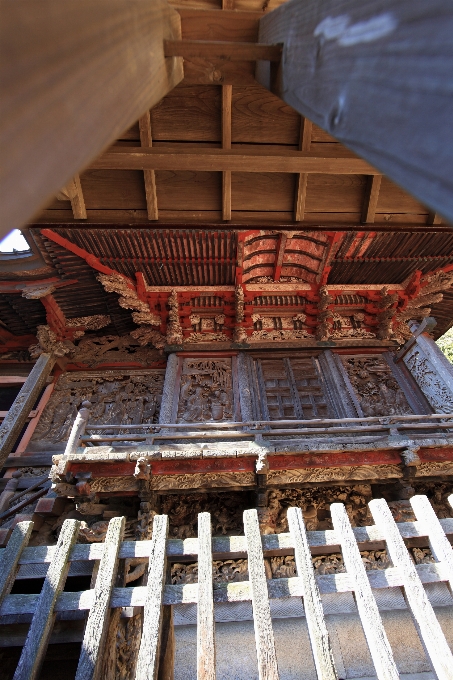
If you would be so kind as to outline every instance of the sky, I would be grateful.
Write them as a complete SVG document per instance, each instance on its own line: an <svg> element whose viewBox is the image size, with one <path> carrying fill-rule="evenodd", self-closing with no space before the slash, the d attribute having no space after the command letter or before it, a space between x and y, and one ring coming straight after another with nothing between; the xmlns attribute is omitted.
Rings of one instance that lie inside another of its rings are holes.
<svg viewBox="0 0 453 680"><path fill-rule="evenodd" d="M10 253L14 250L19 251L29 250L30 248L27 242L23 236L20 230L14 229L2 240L0 242L0 252L6 253Z"/></svg>

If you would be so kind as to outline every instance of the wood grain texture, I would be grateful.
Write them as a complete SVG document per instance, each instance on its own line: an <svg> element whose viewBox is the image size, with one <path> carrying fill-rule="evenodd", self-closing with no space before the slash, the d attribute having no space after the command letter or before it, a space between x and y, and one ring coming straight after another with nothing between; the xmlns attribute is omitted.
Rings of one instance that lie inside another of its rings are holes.
<svg viewBox="0 0 453 680"><path fill-rule="evenodd" d="M143 629L137 663L135 680L157 680L161 630L162 624L162 607L166 568L166 542L168 534L168 517L164 515L155 515L153 523L153 531L151 543L151 551L149 559L148 578L148 583L146 587L146 599L144 607Z"/></svg>
<svg viewBox="0 0 453 680"><path fill-rule="evenodd" d="M309 546L301 509L297 508L289 508L287 514L289 528L294 545L294 554L298 577L302 583L304 608L312 651L318 679L323 680L336 680L338 676L335 667L318 586L316 582Z"/></svg>
<svg viewBox="0 0 453 680"><path fill-rule="evenodd" d="M369 649L379 680L397 680L399 675L387 637L366 572L344 505L340 503L333 503L331 507L331 513L334 529L340 539L343 559L348 575L353 582L354 596Z"/></svg>
<svg viewBox="0 0 453 680"><path fill-rule="evenodd" d="M146 169L165 170L216 171L269 172L347 174L381 174L366 162L358 158L344 157L322 157L290 151L280 154L268 149L255 149L246 152L242 149L205 149L193 148L184 152L172 148L156 147L146 149L115 147L101 156L91 164L91 169L142 170Z"/></svg>
<svg viewBox="0 0 453 680"><path fill-rule="evenodd" d="M43 353L39 357L23 385L2 423L0 426L0 466L2 468L28 418L29 414L41 391L55 363L55 358L49 354Z"/></svg>
<svg viewBox="0 0 453 680"><path fill-rule="evenodd" d="M149 220L158 220L158 209L156 187L155 172L152 170L144 170L144 177L145 189L148 217ZM149 148L152 147L152 137L150 117L150 113L148 110L139 120L139 126L141 146Z"/></svg>
<svg viewBox="0 0 453 680"><path fill-rule="evenodd" d="M222 86L222 148L227 149L231 149L232 122L232 85L226 85ZM224 221L231 221L231 213L232 199L231 195L232 187L231 171L224 171L222 174L222 216Z"/></svg>
<svg viewBox="0 0 453 680"><path fill-rule="evenodd" d="M453 666L453 656L414 565L385 500L381 499L374 499L369 504L370 511L376 524L385 535L388 553L395 567L399 569L404 586L404 595L411 612L413 620L428 659L439 680L451 680L451 670Z"/></svg>
<svg viewBox="0 0 453 680"><path fill-rule="evenodd" d="M365 223L373 223L375 219L382 177L376 174L375 176L368 178L368 183L363 207L362 220Z"/></svg>
<svg viewBox="0 0 453 680"><path fill-rule="evenodd" d="M263 553L257 513L255 509L244 511L244 529L247 547L248 565L252 603L259 676L260 680L278 680L279 676L269 603L267 585L264 566Z"/></svg>
<svg viewBox="0 0 453 680"><path fill-rule="evenodd" d="M33 680L39 677L40 668L45 654L55 618L55 606L57 599L64 587L69 567L69 555L77 539L80 523L76 520L66 520L63 525L41 592L37 600L35 611L19 661L14 676L14 680Z"/></svg>
<svg viewBox="0 0 453 680"><path fill-rule="evenodd" d="M281 60L282 49L280 45L271 45L243 42L199 40L165 40L164 45L164 53L166 57L182 57L185 59L200 59L234 61L255 61L262 60L266 61L277 62Z"/></svg>
<svg viewBox="0 0 453 680"><path fill-rule="evenodd" d="M6 547L0 555L0 606L5 597L10 591L14 583L18 566L19 560L24 549L27 545L33 529L33 522L24 521L17 524L14 529Z"/></svg>
<svg viewBox="0 0 453 680"><path fill-rule="evenodd" d="M97 680L100 676L104 650L107 635L110 600L118 569L119 562L118 558L119 550L124 533L125 523L125 517L119 517L110 520L103 548L103 554L98 567L94 590L93 602L86 624L76 675L76 680Z"/></svg>
<svg viewBox="0 0 453 680"><path fill-rule="evenodd" d="M0 141L3 163L0 183L3 230L18 227L43 205L68 181L149 108L158 102L183 76L181 58L164 58L163 39L180 37L180 16L162 0L146 3L136 0L100 0L94 4L88 0L69 0L63 5L55 0L44 0L37 6L33 0L25 0L20 3L3 2L0 40L1 52L2 125L0 131Z"/></svg>
<svg viewBox="0 0 453 680"><path fill-rule="evenodd" d="M215 652L215 633L213 587L212 554L211 527L211 517L209 513L199 513L198 518L198 541L199 545L198 562L198 588L197 621L197 680L215 680L216 676L215 663L216 659Z"/></svg>
<svg viewBox="0 0 453 680"><path fill-rule="evenodd" d="M286 102L364 158L424 203L449 219L453 219L453 156L451 144L444 142L452 137L449 111L450 77L453 66L451 35L453 31L453 6L446 0L434 0L428 5L422 1L404 0L396 5L390 0L377 0L360 5L353 0L328 0L320 4L315 0L292 0L260 19L259 43L284 43L284 54L275 90ZM270 87L269 73L263 69L257 80Z"/></svg>
<svg viewBox="0 0 453 680"><path fill-rule="evenodd" d="M453 550L449 541L437 517L431 504L426 496L417 495L409 499L418 521L427 533L432 553L437 561L442 563L444 568L448 571L450 587L453 592Z"/></svg>

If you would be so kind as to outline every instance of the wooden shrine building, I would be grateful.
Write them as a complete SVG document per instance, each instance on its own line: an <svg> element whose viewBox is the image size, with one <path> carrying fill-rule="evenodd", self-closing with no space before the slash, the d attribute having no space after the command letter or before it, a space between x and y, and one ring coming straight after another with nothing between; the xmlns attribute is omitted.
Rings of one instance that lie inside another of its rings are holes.
<svg viewBox="0 0 453 680"><path fill-rule="evenodd" d="M148 679L407 678L452 680L453 608L453 368L434 342L453 325L452 141L442 64L422 60L426 34L438 27L439 55L451 39L453 12L442 2L367 3L263 0L66 0L18 0L5 10L1 41L11 68L5 75L5 121L0 127L7 173L1 176L3 231L20 228L30 249L0 254L0 547L0 663L6 678ZM417 47L410 74L429 69L433 80L414 83L403 68L406 43Z"/></svg>

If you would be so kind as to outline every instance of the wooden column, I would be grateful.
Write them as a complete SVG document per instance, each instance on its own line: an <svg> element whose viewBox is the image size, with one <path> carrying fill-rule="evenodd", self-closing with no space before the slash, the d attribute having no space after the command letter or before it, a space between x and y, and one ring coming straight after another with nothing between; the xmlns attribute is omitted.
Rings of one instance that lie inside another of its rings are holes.
<svg viewBox="0 0 453 680"><path fill-rule="evenodd" d="M324 0L290 0L261 18L258 42L262 44L284 43L283 54L276 78L268 64L258 63L257 79L300 113L318 125L444 217L453 221L453 149L447 140L451 140L451 74L453 70L451 39L453 32L453 4L447 0L401 0L397 3L387 0L370 0L363 4L352 0Z"/></svg>
<svg viewBox="0 0 453 680"><path fill-rule="evenodd" d="M145 188L147 207L148 219L153 221L158 220L158 210L156 186L155 174L155 170L144 170L144 176ZM139 120L139 126L141 146L149 148L152 147L152 138L150 114L148 110Z"/></svg>
<svg viewBox="0 0 453 680"><path fill-rule="evenodd" d="M0 65L0 85L2 93L2 122L0 126L0 144L3 168L0 178L0 195L2 233L22 225L69 181L140 117L172 89L183 77L182 58L164 56L164 40L181 38L180 15L163 0L98 0L94 3L90 0L43 0L38 4L32 0L15 3L2 1L0 31L1 56Z"/></svg>
<svg viewBox="0 0 453 680"><path fill-rule="evenodd" d="M296 196L295 200L294 217L294 221L303 221L304 219L308 177L308 173L299 173L297 180ZM312 128L312 122L303 116L301 122L299 149L305 152L310 152Z"/></svg>
<svg viewBox="0 0 453 680"><path fill-rule="evenodd" d="M1 468L12 449L23 427L27 421L28 416L55 363L55 356L44 353L41 354L16 398L8 413L0 427L0 468Z"/></svg>
<svg viewBox="0 0 453 680"><path fill-rule="evenodd" d="M222 86L222 149L231 149L232 127L231 128L232 105L232 85L228 84ZM222 219L225 221L231 221L231 171L227 170L222 173Z"/></svg>
<svg viewBox="0 0 453 680"><path fill-rule="evenodd" d="M176 353L171 353L168 357L165 376L159 419L159 424L172 423L172 416L176 381L179 362Z"/></svg>

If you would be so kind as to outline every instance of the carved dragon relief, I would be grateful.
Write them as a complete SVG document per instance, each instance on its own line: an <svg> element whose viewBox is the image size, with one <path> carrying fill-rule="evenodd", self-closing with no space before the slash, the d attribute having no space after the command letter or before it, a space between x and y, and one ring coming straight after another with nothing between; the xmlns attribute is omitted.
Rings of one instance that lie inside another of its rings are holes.
<svg viewBox="0 0 453 680"><path fill-rule="evenodd" d="M65 441L68 437L78 410L83 401L88 400L92 404L90 423L102 425L119 424L150 424L158 422L158 417L164 380L164 369L152 369L147 371L105 371L94 374L86 372L67 372L62 374L56 383L54 391L42 415L32 438L32 442L47 443L53 444Z"/></svg>
<svg viewBox="0 0 453 680"><path fill-rule="evenodd" d="M412 414L412 410L409 405L403 392L397 382L384 358L378 355L360 355L356 356L342 356L341 359L353 388L357 395L364 417Z"/></svg>

